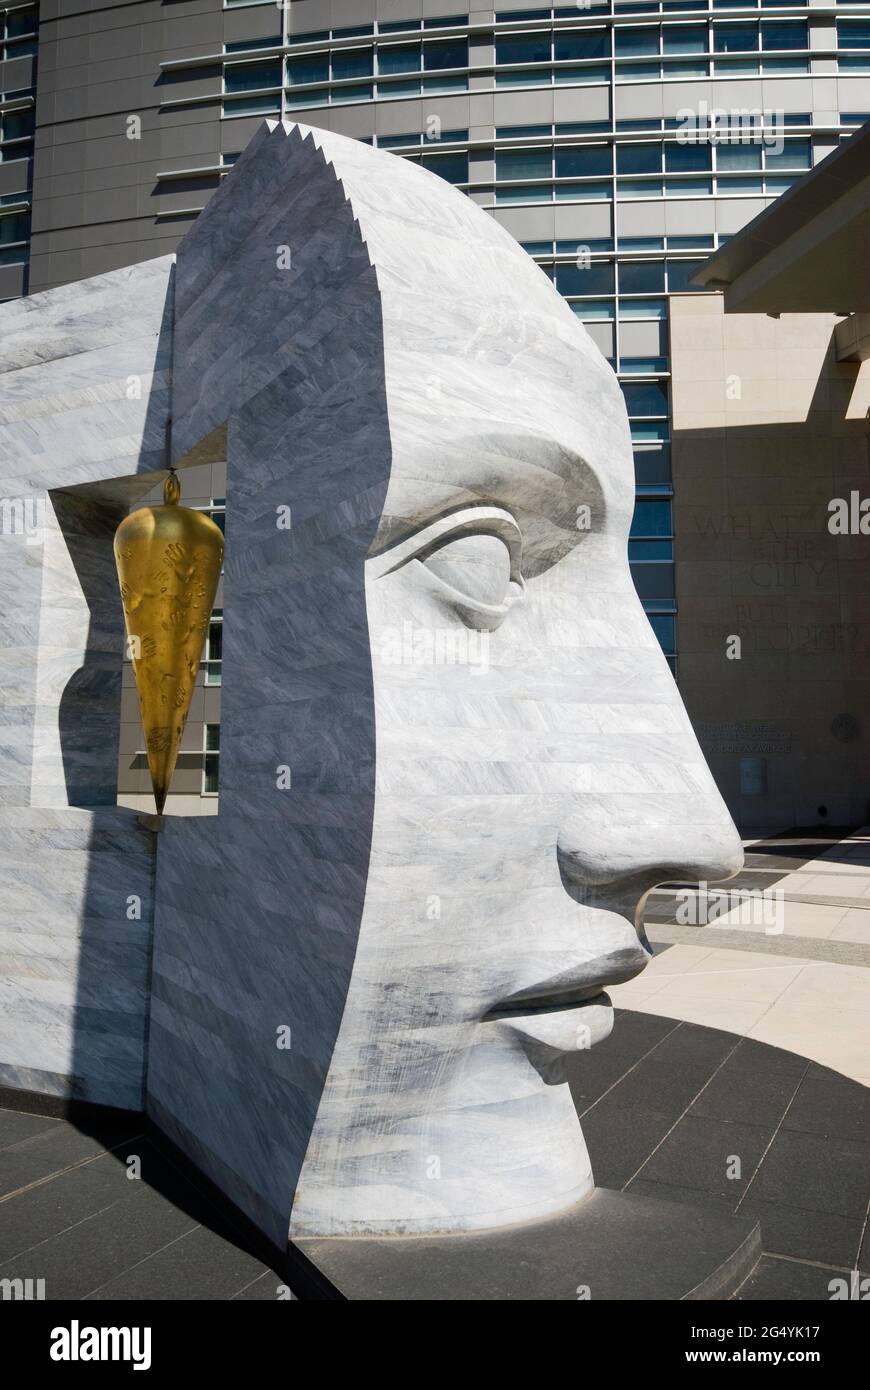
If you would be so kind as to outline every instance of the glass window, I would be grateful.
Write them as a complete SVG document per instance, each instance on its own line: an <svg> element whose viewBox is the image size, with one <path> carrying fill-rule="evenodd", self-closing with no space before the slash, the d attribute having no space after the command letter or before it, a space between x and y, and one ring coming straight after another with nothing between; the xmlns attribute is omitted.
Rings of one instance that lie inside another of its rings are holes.
<svg viewBox="0 0 870 1390"><path fill-rule="evenodd" d="M664 187L663 182L660 178L632 181L620 179L617 182L617 192L620 199L637 199L662 197Z"/></svg>
<svg viewBox="0 0 870 1390"><path fill-rule="evenodd" d="M758 24L737 24L714 28L714 50L718 53L756 51L758 47Z"/></svg>
<svg viewBox="0 0 870 1390"><path fill-rule="evenodd" d="M552 202L553 196L553 187L551 183L544 185L506 185L498 186L495 191L496 203L545 203Z"/></svg>
<svg viewBox="0 0 870 1390"><path fill-rule="evenodd" d="M646 614L655 635L666 654L674 654L676 650L676 619L672 616L666 615Z"/></svg>
<svg viewBox="0 0 870 1390"><path fill-rule="evenodd" d="M27 212L0 218L0 244L4 245L27 240L30 234L30 216Z"/></svg>
<svg viewBox="0 0 870 1390"><path fill-rule="evenodd" d="M225 89L226 93L241 92L281 85L281 62L263 64L237 65L227 65L225 72ZM325 59L322 64L324 73L328 76ZM314 78L308 80L318 80Z"/></svg>
<svg viewBox="0 0 870 1390"><path fill-rule="evenodd" d="M668 409L667 387L661 382L644 382L642 383L622 383L622 389L629 416L650 417L667 416Z"/></svg>
<svg viewBox="0 0 870 1390"><path fill-rule="evenodd" d="M587 268L580 269L575 265L560 264L556 266L555 273L556 277L555 284L562 295L579 296L591 296L603 294L613 294L615 288L613 263L605 262L591 263Z"/></svg>
<svg viewBox="0 0 870 1390"><path fill-rule="evenodd" d="M703 260L680 261L668 260L668 289L670 293L699 292L699 287L689 283L690 279L704 264Z"/></svg>
<svg viewBox="0 0 870 1390"><path fill-rule="evenodd" d="M419 71L422 65L421 44L410 44L378 48L378 72L383 75Z"/></svg>
<svg viewBox="0 0 870 1390"><path fill-rule="evenodd" d="M328 81L329 75L328 59L326 55L289 59L287 65L289 85L298 85L315 82ZM230 69L226 69L228 77Z"/></svg>
<svg viewBox="0 0 870 1390"><path fill-rule="evenodd" d="M373 86L369 83L350 86L343 86L333 91L331 96L332 102L355 101L373 98Z"/></svg>
<svg viewBox="0 0 870 1390"><path fill-rule="evenodd" d="M762 167L762 153L760 144L723 144L716 147L716 161L718 170L756 170Z"/></svg>
<svg viewBox="0 0 870 1390"><path fill-rule="evenodd" d="M621 82L634 81L645 78L660 76L660 64L658 60L654 62L616 63L616 81Z"/></svg>
<svg viewBox="0 0 870 1390"><path fill-rule="evenodd" d="M665 147L665 172L690 172L711 170L712 164L711 147L706 144L686 145L669 143Z"/></svg>
<svg viewBox="0 0 870 1390"><path fill-rule="evenodd" d="M619 312L621 317L627 319L643 319L664 320L667 316L667 301L663 299L629 299L619 301Z"/></svg>
<svg viewBox="0 0 870 1390"><path fill-rule="evenodd" d="M575 301L570 305L573 312L582 320L588 321L605 320L613 320L615 316L614 302L610 300L598 300Z"/></svg>
<svg viewBox="0 0 870 1390"><path fill-rule="evenodd" d="M433 154L424 155L421 160L422 166L449 182L455 184L468 182L468 158L467 153L461 152Z"/></svg>
<svg viewBox="0 0 870 1390"><path fill-rule="evenodd" d="M547 33L538 35L529 35L521 37L499 38L496 43L496 61L498 65L541 62L548 62L551 58L551 36Z"/></svg>
<svg viewBox="0 0 870 1390"><path fill-rule="evenodd" d="M599 252L613 252L613 237L605 238L589 238L581 241L575 240L558 240L555 245L556 255L568 254L575 255Z"/></svg>
<svg viewBox="0 0 870 1390"><path fill-rule="evenodd" d="M622 354L620 358L620 372L625 373L632 373L638 375L644 375L664 373L668 370L668 361L666 357L644 357Z"/></svg>
<svg viewBox="0 0 870 1390"><path fill-rule="evenodd" d="M620 264L619 272L620 292L624 294L652 294L663 293L665 289L665 266L663 261L650 261L648 262L624 262Z"/></svg>
<svg viewBox="0 0 870 1390"><path fill-rule="evenodd" d="M8 12L5 17L5 29L6 37L13 38L36 32L37 28L37 12L35 8L29 8Z"/></svg>
<svg viewBox="0 0 870 1390"><path fill-rule="evenodd" d="M601 133L609 133L612 127L609 119L605 121L590 121L563 123L556 123L555 132L556 136Z"/></svg>
<svg viewBox="0 0 870 1390"><path fill-rule="evenodd" d="M795 168L802 169L809 169L811 165L811 143L809 139L790 140L783 142L783 150L779 152L772 148L765 148L765 164L768 169Z"/></svg>
<svg viewBox="0 0 870 1390"><path fill-rule="evenodd" d="M794 49L808 49L808 43L807 22L803 21L794 23L779 23L773 24L763 23L761 27L761 45L763 50Z"/></svg>
<svg viewBox="0 0 870 1390"><path fill-rule="evenodd" d="M837 20L838 47L846 49L870 49L870 20L858 21L841 21Z"/></svg>
<svg viewBox="0 0 870 1390"><path fill-rule="evenodd" d="M634 448L635 477L637 489L656 489L660 491L669 487L671 482L670 447L667 443L661 443L648 447Z"/></svg>
<svg viewBox="0 0 870 1390"><path fill-rule="evenodd" d="M555 169L557 177L596 177L612 173L612 152L610 146L587 146L579 147L557 148L555 154Z"/></svg>
<svg viewBox="0 0 870 1390"><path fill-rule="evenodd" d="M610 78L610 68L589 65L579 68L565 68L557 67L554 71L554 79L557 84L566 84L609 82Z"/></svg>
<svg viewBox="0 0 870 1390"><path fill-rule="evenodd" d="M662 564L640 564L632 569L631 576L639 596L644 602L654 603L658 606L668 602L673 607L674 599L674 566L670 563Z"/></svg>
<svg viewBox="0 0 870 1390"><path fill-rule="evenodd" d="M660 173L662 168L662 145L658 143L642 144L616 145L617 171L620 174Z"/></svg>
<svg viewBox="0 0 870 1390"><path fill-rule="evenodd" d="M280 113L281 103L280 92L273 95L261 96L237 96L224 104L224 115L237 118L242 115ZM295 105L318 105L328 102L328 91L324 89L292 98Z"/></svg>
<svg viewBox="0 0 870 1390"><path fill-rule="evenodd" d="M373 75L373 52L371 48L332 53L332 78L337 81L369 76Z"/></svg>
<svg viewBox="0 0 870 1390"><path fill-rule="evenodd" d="M423 67L427 71L461 68L468 67L468 46L466 40L452 40L447 42L427 43L423 45Z"/></svg>
<svg viewBox="0 0 870 1390"><path fill-rule="evenodd" d="M672 179L665 179L665 193L671 196L703 195L712 195L713 187L711 179L691 178L685 178L680 180Z"/></svg>
<svg viewBox="0 0 870 1390"><path fill-rule="evenodd" d="M669 236L667 240L668 250L700 249L713 249L715 244L714 236L710 234L696 234L685 236Z"/></svg>
<svg viewBox="0 0 870 1390"><path fill-rule="evenodd" d="M595 59L610 56L610 40L607 30L592 30L584 33L556 35L554 56L557 61L588 59Z"/></svg>
<svg viewBox="0 0 870 1390"><path fill-rule="evenodd" d="M496 87L533 86L550 83L552 76L552 69L541 69L531 68L527 69L496 69Z"/></svg>
<svg viewBox="0 0 870 1390"><path fill-rule="evenodd" d="M665 54L685 54L706 53L708 46L708 35L706 25L686 25L671 28L667 27L663 28L663 45Z"/></svg>
<svg viewBox="0 0 870 1390"><path fill-rule="evenodd" d="M659 51L659 31L657 27L647 28L619 28L615 30L615 53L619 57L650 55L657 55Z"/></svg>
<svg viewBox="0 0 870 1390"><path fill-rule="evenodd" d="M508 180L550 178L552 174L552 150L548 148L540 150L499 150L496 155L496 175L498 180Z"/></svg>
<svg viewBox="0 0 870 1390"><path fill-rule="evenodd" d="M222 644L223 624L222 619L214 615L209 625L206 648L205 684L210 685L221 685Z"/></svg>
<svg viewBox="0 0 870 1390"><path fill-rule="evenodd" d="M650 117L638 119L616 119L615 128L618 133L655 130L661 130L662 122L660 118Z"/></svg>
<svg viewBox="0 0 870 1390"><path fill-rule="evenodd" d="M0 121L2 121L2 139L7 140L14 140L27 138L33 135L35 124L35 114L33 110L26 111L8 112L0 114Z"/></svg>
<svg viewBox="0 0 870 1390"><path fill-rule="evenodd" d="M218 792L219 774L220 726L215 724L206 724L205 729L205 744L203 790L204 794L214 794Z"/></svg>
<svg viewBox="0 0 870 1390"><path fill-rule="evenodd" d="M556 201L573 201L584 200L606 201L612 199L612 185L608 183L589 182L583 183L559 183L555 185L555 195Z"/></svg>
<svg viewBox="0 0 870 1390"><path fill-rule="evenodd" d="M552 125L532 125L525 126L497 127L496 132L496 139L511 139L543 137L550 137L554 131Z"/></svg>
<svg viewBox="0 0 870 1390"><path fill-rule="evenodd" d="M628 544L628 556L630 563L656 561L673 561L673 542L669 540L630 540Z"/></svg>
<svg viewBox="0 0 870 1390"><path fill-rule="evenodd" d="M630 531L631 537L668 537L672 536L671 501L666 499L637 499Z"/></svg>
<svg viewBox="0 0 870 1390"><path fill-rule="evenodd" d="M663 251L665 247L665 241L663 237L631 237L619 236L619 248L621 252L634 251Z"/></svg>
<svg viewBox="0 0 870 1390"><path fill-rule="evenodd" d="M224 42L224 52L229 53L262 48L280 48L282 44L281 34L270 37L259 39L250 39L233 42Z"/></svg>

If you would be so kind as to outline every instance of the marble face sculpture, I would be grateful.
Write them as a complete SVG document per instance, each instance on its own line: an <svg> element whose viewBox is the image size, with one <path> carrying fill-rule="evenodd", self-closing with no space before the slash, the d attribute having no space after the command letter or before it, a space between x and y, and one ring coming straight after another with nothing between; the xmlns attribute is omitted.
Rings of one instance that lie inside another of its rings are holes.
<svg viewBox="0 0 870 1390"><path fill-rule="evenodd" d="M375 702L375 798L365 899L348 994L293 1206L290 1235L452 1231L539 1218L582 1199L594 1182L565 1075L564 1062L608 1035L613 1021L607 986L637 976L648 958L640 940L645 895L663 879L721 879L742 863L741 843L698 747L671 673L635 592L626 558L634 500L633 461L625 405L614 374L542 272L466 199L407 166L391 174L445 206L457 246L443 296L418 297L399 278L352 196L378 272L382 299L391 461L382 515L365 564L365 598ZM438 227L418 241L419 275L437 283ZM318 132L329 156L348 143Z"/></svg>
<svg viewBox="0 0 870 1390"><path fill-rule="evenodd" d="M17 1083L146 1110L153 1121L278 1244L310 1236L451 1232L511 1225L568 1210L591 1190L594 1177L565 1076L612 1027L607 986L638 974L647 959L640 938L644 896L660 880L719 878L739 866L741 848L630 578L626 543L635 496L629 428L618 382L568 305L511 236L469 198L417 165L327 131L265 123L172 257L2 308L10 408L0 426L10 497L36 478L54 522L45 573L6 546L1 557L29 596L12 648L32 646L39 690L23 694L8 761L46 794L32 805L13 787L16 834L26 810L32 871L51 881L56 843L76 844L76 901L65 866L63 907L81 951L64 984L69 1028L62 1037L31 1009L33 966L24 971L15 1026L0 1032L0 1066ZM115 800L114 757L90 766L106 738L89 699L70 701L64 682L80 663L119 679L120 621L111 550L119 478L127 507L159 478L167 436L175 465L226 458L227 496L219 814L172 818L152 837ZM135 962L129 922L111 953L101 925L132 892L145 903ZM128 400L131 374L146 383L141 402ZM13 895L7 913L34 910Z"/></svg>

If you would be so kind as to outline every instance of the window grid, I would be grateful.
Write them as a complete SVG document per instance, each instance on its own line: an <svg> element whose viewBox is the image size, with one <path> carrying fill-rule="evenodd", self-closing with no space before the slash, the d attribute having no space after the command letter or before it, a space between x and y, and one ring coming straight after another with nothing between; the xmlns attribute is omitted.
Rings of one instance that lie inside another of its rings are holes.
<svg viewBox="0 0 870 1390"><path fill-rule="evenodd" d="M870 24L852 10L836 20L838 46L812 49L807 9L774 0L736 6L731 0L668 0L622 8L606 0L578 13L576 5L499 14L494 25L469 25L467 15L425 22L428 27L454 28L462 43L470 32L492 35L493 58L452 71L464 90L470 74L491 79L491 89L600 83L612 91L625 83L702 77L808 73L813 60L838 56L838 70L861 69L870 46ZM773 197L812 164L812 114L788 112L786 147L780 155L755 143L683 145L673 138L678 124L673 118L593 121L496 129L495 140L469 140L467 131L443 132L442 143L453 148L434 150L419 132L372 138L371 142L440 171L487 208L570 202L604 202L614 210L637 199ZM581 243L537 242L525 244L577 314L604 343L625 390L635 453L638 505L629 546L633 571L647 576L640 597L674 670L676 649L672 522L658 522L670 516L671 485L666 327L668 295L695 289L688 282L707 254L728 237L706 233L695 237L602 237L589 244L582 272L576 262ZM367 26L368 45L362 31L286 34L281 56L288 79L281 89L282 110L346 100L390 100L424 91L426 27L420 20ZM858 113L846 113L824 133L828 141L855 128ZM661 329L656 353L655 334L636 336L634 324ZM467 166L470 151L479 163L494 160L494 171ZM812 18L833 27L833 13L816 11ZM640 147L657 162L644 167Z"/></svg>
<svg viewBox="0 0 870 1390"><path fill-rule="evenodd" d="M217 796L219 789L220 735L220 724L204 724L203 729L203 771L202 796Z"/></svg>

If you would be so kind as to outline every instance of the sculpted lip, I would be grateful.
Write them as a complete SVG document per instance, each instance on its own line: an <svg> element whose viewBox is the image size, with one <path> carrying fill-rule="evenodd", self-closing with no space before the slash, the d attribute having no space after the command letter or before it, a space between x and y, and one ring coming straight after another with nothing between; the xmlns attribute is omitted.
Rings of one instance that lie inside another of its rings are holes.
<svg viewBox="0 0 870 1390"><path fill-rule="evenodd" d="M648 957L639 944L635 947L612 952L561 972L555 976L509 995L487 1011L486 1020L535 1011L553 1011L570 1009L592 1001L609 1004L609 997L603 992L605 986L619 983L637 976L647 963Z"/></svg>

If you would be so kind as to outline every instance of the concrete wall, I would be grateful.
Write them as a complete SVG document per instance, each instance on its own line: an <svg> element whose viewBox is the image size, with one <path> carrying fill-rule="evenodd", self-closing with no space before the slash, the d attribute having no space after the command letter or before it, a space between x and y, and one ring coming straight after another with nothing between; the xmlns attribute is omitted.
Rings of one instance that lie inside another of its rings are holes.
<svg viewBox="0 0 870 1390"><path fill-rule="evenodd" d="M856 491L870 497L867 411L870 406L869 364L837 363L833 349L834 317L820 315L724 315L722 297L681 295L671 300L671 331L676 557L681 648L680 687L714 774L738 824L746 829L814 823L857 824L870 813L870 575L866 536L830 534L828 502ZM729 636L742 640L741 659L727 658Z"/></svg>
<svg viewBox="0 0 870 1390"><path fill-rule="evenodd" d="M40 9L39 76L37 91L30 288L36 291L172 252L192 220L164 203L156 175L168 161L177 168L216 163L219 148L220 69L202 66L181 77L160 72L163 58L221 50L224 17L218 0L184 0L167 6L158 0L42 0ZM215 103L183 105L183 99L214 91ZM188 194L180 202L201 207L205 197ZM161 112L161 103L178 102Z"/></svg>

